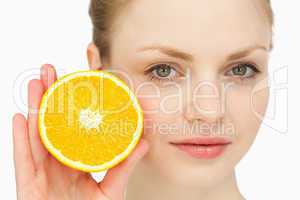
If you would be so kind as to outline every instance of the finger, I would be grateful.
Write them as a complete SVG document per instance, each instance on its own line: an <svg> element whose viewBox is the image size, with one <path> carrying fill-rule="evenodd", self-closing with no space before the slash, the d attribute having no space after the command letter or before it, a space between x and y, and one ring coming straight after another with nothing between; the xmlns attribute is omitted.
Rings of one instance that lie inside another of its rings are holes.
<svg viewBox="0 0 300 200"><path fill-rule="evenodd" d="M105 195L106 196L112 199L123 199L124 191L125 191L128 180L129 177L133 170L136 165L147 152L149 148L149 146L146 140L142 139L141 139L139 143L132 153L126 159L116 166L109 170L107 172L104 178L99 184L99 186L102 191Z"/></svg>
<svg viewBox="0 0 300 200"><path fill-rule="evenodd" d="M43 161L47 154L47 152L43 146L40 139L39 135L38 126L38 111L42 95L43 95L44 90L43 85L41 81L37 79L35 79L30 81L28 88L28 101L29 107L28 122L29 136L32 153L33 158L34 162L37 167Z"/></svg>
<svg viewBox="0 0 300 200"><path fill-rule="evenodd" d="M22 114L15 114L13 118L13 132L14 160L16 177L17 185L21 185L25 184L34 177L34 170L35 170L31 152L29 141L27 122L25 118Z"/></svg>
<svg viewBox="0 0 300 200"><path fill-rule="evenodd" d="M43 65L41 69L41 73L40 78L43 84L45 90L46 89L47 89L56 81L57 77L56 71L53 65L49 64L44 64L46 65Z"/></svg>
<svg viewBox="0 0 300 200"><path fill-rule="evenodd" d="M100 70L102 69L101 62L98 56L95 56L99 54L98 48L96 47L94 43L89 43L87 50L87 58L89 66L91 70Z"/></svg>

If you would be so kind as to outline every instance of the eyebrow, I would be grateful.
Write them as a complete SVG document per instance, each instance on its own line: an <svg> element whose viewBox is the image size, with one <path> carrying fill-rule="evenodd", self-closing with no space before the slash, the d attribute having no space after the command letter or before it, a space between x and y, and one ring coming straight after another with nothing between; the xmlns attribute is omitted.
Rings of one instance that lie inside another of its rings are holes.
<svg viewBox="0 0 300 200"><path fill-rule="evenodd" d="M143 51L153 50L151 51L157 50L164 54L168 55L169 56L185 60L190 61L194 60L193 59L193 55L184 52L178 49L170 47L157 45L153 45L149 46L143 47L138 50L138 52Z"/></svg>
<svg viewBox="0 0 300 200"><path fill-rule="evenodd" d="M249 54L255 50L261 50L268 51L268 48L262 45L255 45L251 46L241 49L236 52L231 54L228 57L227 55L226 61L235 60L248 56Z"/></svg>
<svg viewBox="0 0 300 200"><path fill-rule="evenodd" d="M168 55L169 56L185 60L190 62L194 59L193 55L190 54L178 49L170 47L158 45L149 45L151 46L146 46L139 49L138 52L150 50L154 51L157 50L164 54ZM227 56L225 60L227 61L234 60L248 56L249 54L255 50L261 50L268 51L268 48L262 45L253 45L241 49Z"/></svg>

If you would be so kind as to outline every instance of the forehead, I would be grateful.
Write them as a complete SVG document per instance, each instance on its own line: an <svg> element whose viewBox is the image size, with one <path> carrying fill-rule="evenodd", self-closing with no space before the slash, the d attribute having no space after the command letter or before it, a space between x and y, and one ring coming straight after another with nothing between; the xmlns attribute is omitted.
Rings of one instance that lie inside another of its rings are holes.
<svg viewBox="0 0 300 200"><path fill-rule="evenodd" d="M112 46L117 48L122 46L123 51L131 52L140 47L155 44L161 44L179 48L190 52L208 54L208 53L221 54L255 44L269 46L270 40L270 29L262 6L260 0L183 0L133 0L123 11L116 21L116 27L112 42Z"/></svg>

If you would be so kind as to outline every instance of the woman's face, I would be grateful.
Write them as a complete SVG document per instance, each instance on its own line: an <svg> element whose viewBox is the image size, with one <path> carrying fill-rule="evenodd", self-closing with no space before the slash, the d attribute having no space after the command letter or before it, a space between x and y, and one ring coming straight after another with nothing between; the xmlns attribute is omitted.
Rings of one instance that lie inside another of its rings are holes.
<svg viewBox="0 0 300 200"><path fill-rule="evenodd" d="M271 30L261 0L212 0L208 1L200 0L187 0L183 1L165 0L141 0L131 2L122 12L115 22L115 31L112 36L109 68L126 81L135 92L144 111L144 137L149 141L151 148L141 163L149 171L181 185L192 186L198 185L208 186L216 184L233 172L234 167L251 145L257 133L266 109L268 100L268 87L266 83L269 47L271 46ZM209 136L225 138L231 142L222 154L216 157L207 159L192 157L169 143L182 139Z"/></svg>

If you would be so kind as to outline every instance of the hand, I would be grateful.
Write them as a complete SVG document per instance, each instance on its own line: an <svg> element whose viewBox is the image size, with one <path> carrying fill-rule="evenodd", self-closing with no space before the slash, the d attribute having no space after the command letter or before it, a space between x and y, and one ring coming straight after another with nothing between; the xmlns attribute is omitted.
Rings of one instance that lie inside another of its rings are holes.
<svg viewBox="0 0 300 200"><path fill-rule="evenodd" d="M125 191L129 176L137 162L143 157L149 148L147 143L143 138L129 157L113 168L108 170L103 180L99 184L92 178L90 174L75 170L63 165L48 153L40 141L38 130L38 110L41 98L46 89L56 80L56 73L54 67L50 65L44 65L41 69L41 75L40 79L31 80L29 84L28 98L29 110L27 119L21 114L15 114L13 121L13 134L14 152L15 172L16 176L17 196L18 200L73 200L123 200Z"/></svg>

